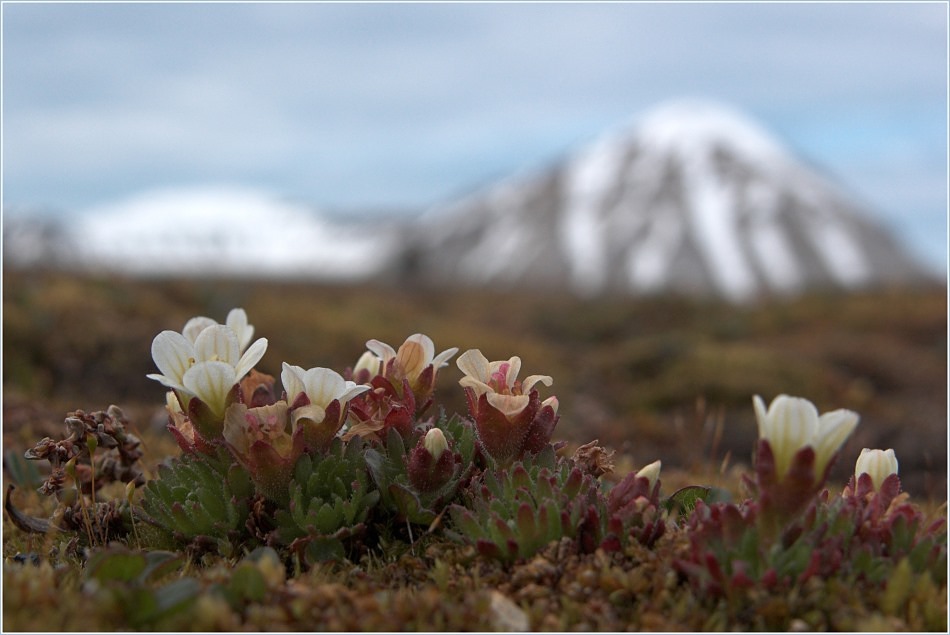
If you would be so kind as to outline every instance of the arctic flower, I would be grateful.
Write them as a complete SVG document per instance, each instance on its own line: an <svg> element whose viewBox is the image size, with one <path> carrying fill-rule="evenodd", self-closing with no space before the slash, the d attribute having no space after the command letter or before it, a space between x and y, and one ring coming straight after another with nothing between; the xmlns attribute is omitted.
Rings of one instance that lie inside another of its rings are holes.
<svg viewBox="0 0 950 635"><path fill-rule="evenodd" d="M243 353L251 342L254 332L254 326L249 324L246 312L241 308L234 308L228 314L225 324L234 331L238 338L240 350ZM197 337L205 328L219 324L214 320L203 315L189 319L181 333L193 343L196 341Z"/></svg>
<svg viewBox="0 0 950 635"><path fill-rule="evenodd" d="M284 363L281 379L291 411L291 420L295 431L298 426L303 426L305 439L310 447L317 448L326 447L344 424L348 402L356 396L371 389L370 386L357 384L344 378L333 370L325 368L313 368L305 370L301 367Z"/></svg>
<svg viewBox="0 0 950 635"><path fill-rule="evenodd" d="M816 479L822 481L827 465L856 427L860 416L849 410L841 409L820 415L814 405L806 399L781 395L775 398L767 410L762 399L756 395L753 400L758 424L760 439L768 440L774 459L776 477L780 482L786 476L796 454L804 448L809 447L814 451L813 473Z"/></svg>
<svg viewBox="0 0 950 635"><path fill-rule="evenodd" d="M433 341L426 335L418 333L407 338L397 351L391 346L378 340L372 339L366 342L367 349L380 361L379 372L395 383L401 383L403 378L407 379L413 392L424 391L430 388L439 369L446 366L449 359L457 353L458 347L450 348L436 355ZM357 367L372 368L372 360L364 355L357 363ZM432 366L431 377L426 377L426 370Z"/></svg>
<svg viewBox="0 0 950 635"><path fill-rule="evenodd" d="M485 394L488 402L510 420L520 414L529 403L529 396L535 385L541 383L548 387L553 384L552 377L545 375L530 375L521 382L517 379L522 363L520 357L514 356L506 361L490 361L477 349L471 349L462 354L457 361L457 366L466 375L459 381L460 385L473 391L478 398ZM557 398L550 398L543 403L557 409Z"/></svg>
<svg viewBox="0 0 950 635"><path fill-rule="evenodd" d="M304 451L303 435L292 433L288 404L282 400L270 405L248 408L245 404L235 403L229 406L226 412L223 427L223 436L234 457L247 469L259 492L272 499L280 501L286 496L287 486L291 478L294 465Z"/></svg>
<svg viewBox="0 0 950 635"><path fill-rule="evenodd" d="M162 331L154 338L151 350L153 359L160 372L149 377L176 391L184 406L195 396L207 405L215 417L219 418L223 415L228 395L232 389L261 359L267 348L267 340L261 337L242 353L242 344L254 331L243 328L237 318L232 319L241 332L240 336L232 327L214 323L207 318L193 318L186 325L181 334L170 330Z"/></svg>
<svg viewBox="0 0 950 635"><path fill-rule="evenodd" d="M865 473L870 476L875 490L879 490L886 478L893 474L898 474L898 462L893 449L884 450L863 448L857 460L855 467L855 480Z"/></svg>
<svg viewBox="0 0 950 635"><path fill-rule="evenodd" d="M541 401L535 388L536 384L553 385L550 375L530 375L522 381L517 378L521 368L521 358L514 356L507 360L489 361L478 349L470 349L460 356L456 363L465 376L458 382L464 388L481 448L498 463L505 464L529 452L537 453L547 446L557 422L558 400L554 397Z"/></svg>

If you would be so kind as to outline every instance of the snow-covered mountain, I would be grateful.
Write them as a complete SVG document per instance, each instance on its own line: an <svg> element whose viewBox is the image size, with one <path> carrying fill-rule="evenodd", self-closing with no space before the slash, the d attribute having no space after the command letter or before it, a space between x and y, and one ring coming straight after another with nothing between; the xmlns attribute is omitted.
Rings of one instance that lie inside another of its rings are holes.
<svg viewBox="0 0 950 635"><path fill-rule="evenodd" d="M118 271L133 275L225 275L352 280L373 276L391 257L395 232L380 222L371 227L335 222L306 205L285 201L256 190L227 186L210 186L194 188L171 188L146 192L102 207L87 210L65 220L56 233L62 254L56 263L89 270ZM16 246L16 242L5 239L5 247ZM14 226L27 225L22 220Z"/></svg>
<svg viewBox="0 0 950 635"><path fill-rule="evenodd" d="M850 288L921 281L927 276L848 194L829 179L794 158L780 143L747 118L722 106L700 101L680 101L663 105L547 169L512 178L426 214L404 257L405 269L430 281L572 289L583 294L611 291L639 293L669 291L692 295L715 295L735 301L770 293L791 293L814 287Z"/></svg>
<svg viewBox="0 0 950 635"><path fill-rule="evenodd" d="M55 220L5 215L4 262L116 271L136 275L234 275L343 280L385 279L399 283L409 280L574 291L581 294L670 292L742 300L766 294L787 294L813 288L849 288L918 282L931 279L850 196L825 176L794 158L770 135L743 116L718 104L683 100L659 107L545 169L512 177L450 204L440 205L410 222L403 216L345 223L313 208L250 189L221 186L156 190Z"/></svg>

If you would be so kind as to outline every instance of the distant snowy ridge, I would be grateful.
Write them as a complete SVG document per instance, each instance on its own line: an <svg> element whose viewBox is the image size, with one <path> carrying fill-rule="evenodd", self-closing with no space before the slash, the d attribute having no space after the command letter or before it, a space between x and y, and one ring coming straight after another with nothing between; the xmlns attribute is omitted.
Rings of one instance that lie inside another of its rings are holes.
<svg viewBox="0 0 950 635"><path fill-rule="evenodd" d="M87 268L148 275L215 275L290 276L352 280L373 276L390 256L392 232L374 232L330 222L308 206L278 199L253 189L229 187L202 187L155 190L82 213L71 231L78 260Z"/></svg>
<svg viewBox="0 0 950 635"><path fill-rule="evenodd" d="M522 178L511 179L425 215L430 226L419 230L412 260L421 275L440 280L456 279L483 284L569 287L582 295L614 290L629 293L673 292L718 296L737 301L764 294L788 294L815 287L855 288L920 280L926 275L841 189L791 156L777 140L747 118L721 105L699 101L677 101L660 107L608 134L547 170Z"/></svg>

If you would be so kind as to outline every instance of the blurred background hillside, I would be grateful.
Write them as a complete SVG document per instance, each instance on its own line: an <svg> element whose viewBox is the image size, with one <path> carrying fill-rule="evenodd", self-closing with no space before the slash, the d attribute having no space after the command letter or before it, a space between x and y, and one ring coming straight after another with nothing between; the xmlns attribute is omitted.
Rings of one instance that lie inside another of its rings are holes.
<svg viewBox="0 0 950 635"><path fill-rule="evenodd" d="M492 291L325 285L220 279L151 281L114 277L78 277L60 273L8 271L4 272L4 431L7 442L26 443L17 430L27 423L42 434L59 435L65 412L77 408L96 410L115 402L128 410L142 429L162 430L163 389L144 375L154 371L149 352L152 337L163 329L180 329L189 317L203 314L221 320L234 305L246 308L259 336L268 338L271 346L258 368L278 377L281 362L343 369L354 364L371 337L396 345L411 333L422 332L432 337L438 349L479 347L491 360L521 355L525 374L551 374L563 418L556 437L582 443L595 438L642 464L661 457L665 468L716 472L723 466L747 465L756 431L751 399L757 393L768 401L781 392L809 397L822 411L845 406L860 413L863 419L845 454L855 458L862 447L895 448L906 487L915 494L938 498L946 496L947 366L946 293L942 288L848 294L812 294L793 299L741 307L710 300L614 297L579 300L567 295ZM452 365L441 373L438 396L448 411L465 411L457 382L461 373ZM843 482L853 468L853 458L836 467L834 477Z"/></svg>

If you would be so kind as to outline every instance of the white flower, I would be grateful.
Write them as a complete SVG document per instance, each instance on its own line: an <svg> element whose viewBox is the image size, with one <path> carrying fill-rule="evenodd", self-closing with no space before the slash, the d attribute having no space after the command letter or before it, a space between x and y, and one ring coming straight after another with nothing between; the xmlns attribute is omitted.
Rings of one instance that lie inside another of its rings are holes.
<svg viewBox="0 0 950 635"><path fill-rule="evenodd" d="M760 438L768 440L774 456L777 477L780 481L787 472L796 453L807 445L815 450L814 470L817 477L821 477L829 460L839 449L857 425L859 416L850 410L841 409L820 415L814 405L806 399L781 395L775 398L767 410L762 399L757 394L753 399L758 425Z"/></svg>
<svg viewBox="0 0 950 635"><path fill-rule="evenodd" d="M282 369L281 380L288 399L288 403L292 404L301 393L307 394L311 406L315 406L325 410L333 400L338 400L341 406L360 393L370 390L369 386L357 384L351 381L345 380L335 371L325 368L313 368L306 370L299 366L290 365L285 362Z"/></svg>
<svg viewBox="0 0 950 635"><path fill-rule="evenodd" d="M459 382L463 387L472 389L478 397L485 393L488 402L510 419L522 411L527 406L532 388L539 382L550 387L553 383L551 376L541 375L533 375L520 382L517 378L522 363L520 357L514 356L507 360L489 362L479 349L469 349L458 358L457 365L465 375ZM553 406L556 412L558 403L556 398L549 398L543 404Z"/></svg>
<svg viewBox="0 0 950 635"><path fill-rule="evenodd" d="M421 373L431 364L436 372L441 368L447 366L449 359L457 353L458 347L450 348L435 356L434 342L426 335L417 333L407 338L397 351L387 344L374 339L367 341L366 346L382 363L382 372L386 371L390 360L395 359L402 375L409 380L410 385L414 387ZM365 355L357 362L357 366L369 367L370 361Z"/></svg>
<svg viewBox="0 0 950 635"><path fill-rule="evenodd" d="M241 339L233 328L215 323L207 318L193 318L186 325L182 333L167 330L160 333L154 338L151 349L153 359L161 374L149 374L148 378L156 380L179 393L185 404L192 397L197 397L207 405L215 415L223 415L227 394L261 359L267 349L267 340L263 338L257 340L241 355ZM248 331L244 330L241 337L247 337Z"/></svg>
<svg viewBox="0 0 950 635"><path fill-rule="evenodd" d="M244 353L250 343L254 333L254 326L249 324L245 310L241 308L234 308L228 314L225 325L232 329L238 338L239 350ZM215 320L201 315L190 319L183 329L182 334L194 344L198 336L205 328L218 324Z"/></svg>
<svg viewBox="0 0 950 635"><path fill-rule="evenodd" d="M875 490L879 489L881 485L888 476L898 473L898 462L893 449L884 450L863 448L857 460L855 467L855 479L859 478L861 474L866 473L870 476Z"/></svg>

